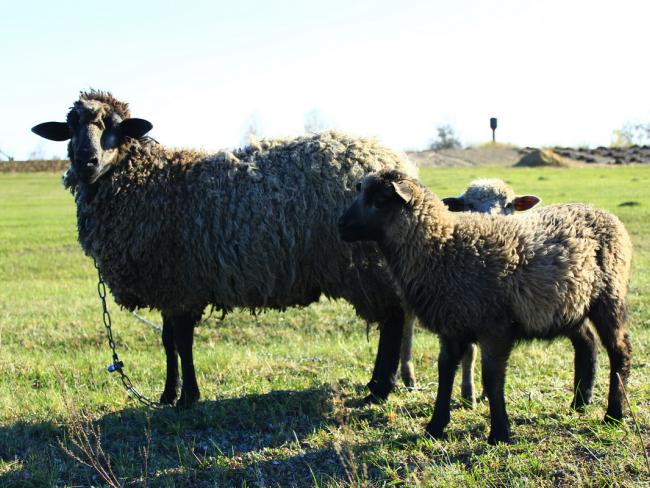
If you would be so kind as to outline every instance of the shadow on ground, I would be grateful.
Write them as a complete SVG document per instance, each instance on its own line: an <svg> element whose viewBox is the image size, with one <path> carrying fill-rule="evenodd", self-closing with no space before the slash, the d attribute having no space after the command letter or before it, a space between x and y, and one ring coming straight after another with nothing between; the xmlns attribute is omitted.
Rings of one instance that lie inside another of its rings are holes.
<svg viewBox="0 0 650 488"><path fill-rule="evenodd" d="M299 391L283 390L213 401L203 401L191 410L178 412L172 407L151 411L141 408L131 408L107 414L89 424L101 431L101 446L109 457L117 478L127 484L138 484L144 473L144 448L149 450L147 469L153 486L172 484L178 486L272 484L304 486L312 484L314 479L348 479L345 466L335 447L315 447L311 437L319 432L337 428L341 423L334 415L333 403L337 394L329 385ZM59 445L59 439L72 448L70 427L47 422L32 423L20 422L12 425L0 426L0 458L7 467L0 472L0 486L40 486L45 479L49 486L68 484L96 484L101 481L92 469L83 466L67 456ZM352 446L352 452L369 446Z"/></svg>

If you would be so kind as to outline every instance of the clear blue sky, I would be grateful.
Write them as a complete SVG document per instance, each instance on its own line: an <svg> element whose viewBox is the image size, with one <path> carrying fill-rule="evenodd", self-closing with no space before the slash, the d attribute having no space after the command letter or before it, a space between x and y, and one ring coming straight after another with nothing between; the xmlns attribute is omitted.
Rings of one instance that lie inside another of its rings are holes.
<svg viewBox="0 0 650 488"><path fill-rule="evenodd" d="M147 1L74 2L64 1L2 2L0 13L0 149L23 159L36 149L47 157L66 154L64 143L44 143L28 129L42 121L61 120L81 89L105 89L131 104L133 115L149 119L154 125L152 135L165 144L215 149L239 145L249 121L256 120L265 136L295 135L302 132L305 114L316 108L332 126L357 134L372 135L398 149L422 148L434 137L436 125L450 123L464 143L479 143L490 139L489 116L499 117L498 140L524 145L608 145L613 130L628 121L650 122L650 0L554 0L354 1L350 0L157 2Z"/></svg>

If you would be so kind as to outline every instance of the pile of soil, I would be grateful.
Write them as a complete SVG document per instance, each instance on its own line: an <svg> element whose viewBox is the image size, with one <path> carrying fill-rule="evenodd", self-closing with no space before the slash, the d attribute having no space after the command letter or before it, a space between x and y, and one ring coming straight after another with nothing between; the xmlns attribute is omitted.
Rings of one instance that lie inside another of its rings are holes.
<svg viewBox="0 0 650 488"><path fill-rule="evenodd" d="M517 167L538 167L542 166L547 167L572 167L580 164L570 159L567 159L558 154L554 151L550 149L535 149L525 154L514 166Z"/></svg>

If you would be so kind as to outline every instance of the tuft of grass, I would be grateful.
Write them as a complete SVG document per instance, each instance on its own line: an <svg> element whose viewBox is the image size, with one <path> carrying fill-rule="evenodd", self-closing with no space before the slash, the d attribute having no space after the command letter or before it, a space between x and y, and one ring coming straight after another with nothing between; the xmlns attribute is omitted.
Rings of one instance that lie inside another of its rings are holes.
<svg viewBox="0 0 650 488"><path fill-rule="evenodd" d="M195 333L195 359L202 400L192 411L178 413L171 408L149 411L128 398L118 379L104 370L111 360L102 324L94 268L76 244L75 209L71 196L62 189L59 175L42 173L0 174L0 486L86 486L116 483L120 486L393 486L507 486L639 485L650 481L645 455L650 429L650 202L650 166L563 168L422 168L421 179L440 196L457 195L476 177L499 177L509 182L517 192L542 196L544 204L582 200L616 213L630 231L635 247L630 295L630 330L634 353L627 393L633 415L617 426L603 425L608 379L608 360L601 347L593 404L581 415L569 409L573 376L573 354L569 341L535 342L518 347L511 357L506 390L514 437L513 445L487 446L488 406L481 401L475 410L462 409L457 385L448 439L440 442L422 435L432 412L437 383L437 338L422 330L416 330L414 357L421 388L411 392L401 388L382 406L357 407L372 369L378 333L372 328L367 341L365 326L346 302L322 300L306 308L264 312L256 317L238 310L224 318L206 316ZM155 399L163 388L164 356L159 335L109 301L118 350L136 387ZM112 472L111 482L101 477L89 458ZM142 310L144 317L159 323L159 314ZM59 438L78 460L61 450ZM90 456L72 442L75 435Z"/></svg>

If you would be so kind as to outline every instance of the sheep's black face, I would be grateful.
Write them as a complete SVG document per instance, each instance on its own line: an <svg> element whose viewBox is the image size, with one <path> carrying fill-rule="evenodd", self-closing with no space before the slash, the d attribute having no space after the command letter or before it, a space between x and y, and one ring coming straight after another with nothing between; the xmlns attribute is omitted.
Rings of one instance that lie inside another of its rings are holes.
<svg viewBox="0 0 650 488"><path fill-rule="evenodd" d="M381 178L375 175L370 175L357 185L358 195L350 207L339 220L339 233L342 239L347 242L362 241L380 241L384 238L386 225L406 202L403 196L399 195L395 183L388 178ZM391 174L400 175L396 172L391 172Z"/></svg>
<svg viewBox="0 0 650 488"><path fill-rule="evenodd" d="M125 120L109 105L97 100L81 100L76 102L68 114L67 123L51 122L40 124L32 128L33 132L47 139L58 141L69 140L68 149L68 154L72 164L71 168L80 182L92 185L112 168L117 159L119 146L124 143L128 137L135 138L141 138L153 127L147 120L130 118Z"/></svg>

